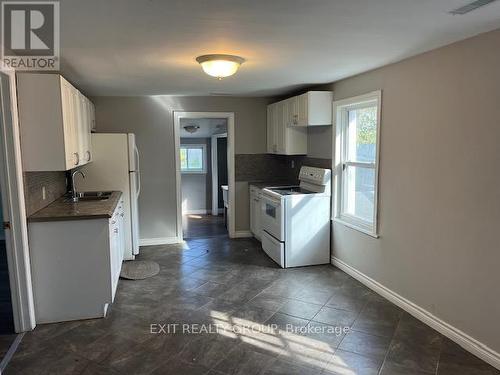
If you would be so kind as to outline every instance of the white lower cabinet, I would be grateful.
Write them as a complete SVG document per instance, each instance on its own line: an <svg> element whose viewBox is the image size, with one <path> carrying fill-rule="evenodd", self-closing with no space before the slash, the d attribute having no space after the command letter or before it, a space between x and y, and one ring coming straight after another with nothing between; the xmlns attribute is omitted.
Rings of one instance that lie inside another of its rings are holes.
<svg viewBox="0 0 500 375"><path fill-rule="evenodd" d="M105 218L80 220L29 222L30 255L35 307L36 323L48 323L102 317L106 316L107 308L114 300L124 254L123 221L123 201L117 207L111 219Z"/></svg>
<svg viewBox="0 0 500 375"><path fill-rule="evenodd" d="M261 189L255 186L250 186L250 223L251 231L255 238L260 241L262 235L261 212L261 201L260 199Z"/></svg>
<svg viewBox="0 0 500 375"><path fill-rule="evenodd" d="M124 219L123 202L120 202L113 216L109 221L110 251L111 280L112 284L112 298L114 301L114 298L118 282L124 257L125 242L124 229Z"/></svg>

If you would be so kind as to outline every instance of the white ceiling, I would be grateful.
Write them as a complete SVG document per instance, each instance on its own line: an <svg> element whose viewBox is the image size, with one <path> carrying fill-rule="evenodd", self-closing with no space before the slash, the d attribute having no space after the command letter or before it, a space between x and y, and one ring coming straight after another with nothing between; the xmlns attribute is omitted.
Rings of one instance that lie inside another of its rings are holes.
<svg viewBox="0 0 500 375"><path fill-rule="evenodd" d="M206 138L210 137L215 134L221 134L227 132L227 120L223 118L219 119L213 118L199 118L197 119L181 118L180 123L181 130L180 135L181 138ZM201 127L194 133L190 133L184 130L184 126L188 125L193 125Z"/></svg>
<svg viewBox="0 0 500 375"><path fill-rule="evenodd" d="M440 46L500 27L500 0L464 16L452 16L447 12L473 0L204 0L63 0L61 4L61 22L62 72L89 95L205 95L221 93L243 96L262 96L282 94L306 85L333 81L391 63ZM219 81L204 74L195 60L196 56L210 53L224 53L240 55L247 60L236 75Z"/></svg>

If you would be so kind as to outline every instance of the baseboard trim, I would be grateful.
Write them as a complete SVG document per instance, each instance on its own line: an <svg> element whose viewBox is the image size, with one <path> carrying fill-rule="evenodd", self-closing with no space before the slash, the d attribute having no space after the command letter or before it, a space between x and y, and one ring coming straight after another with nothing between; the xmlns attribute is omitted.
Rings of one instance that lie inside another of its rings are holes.
<svg viewBox="0 0 500 375"><path fill-rule="evenodd" d="M24 332L17 335L6 353L5 353L3 358L0 358L0 375L6 370L7 366L17 350L23 338L25 333Z"/></svg>
<svg viewBox="0 0 500 375"><path fill-rule="evenodd" d="M163 238L148 238L140 239L139 244L141 246L145 246L164 245L180 243L178 237L165 237Z"/></svg>
<svg viewBox="0 0 500 375"><path fill-rule="evenodd" d="M354 268L336 257L331 257L332 264L345 272L371 289L384 297L427 325L433 328L471 353L498 369L500 369L500 354L462 331L435 316L428 311L405 298Z"/></svg>
<svg viewBox="0 0 500 375"><path fill-rule="evenodd" d="M246 230L241 230L243 231L235 231L233 235L230 237L235 238L248 238L253 237L253 235L250 231Z"/></svg>

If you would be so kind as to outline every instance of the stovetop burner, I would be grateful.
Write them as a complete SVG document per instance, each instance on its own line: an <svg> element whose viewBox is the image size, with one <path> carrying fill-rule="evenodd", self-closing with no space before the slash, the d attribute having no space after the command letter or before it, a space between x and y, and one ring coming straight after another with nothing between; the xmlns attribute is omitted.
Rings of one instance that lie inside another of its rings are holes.
<svg viewBox="0 0 500 375"><path fill-rule="evenodd" d="M314 192L307 190L304 189L299 186L291 186L287 187L272 187L266 188L269 190L275 193L282 195L291 195L306 194L310 194L314 193Z"/></svg>

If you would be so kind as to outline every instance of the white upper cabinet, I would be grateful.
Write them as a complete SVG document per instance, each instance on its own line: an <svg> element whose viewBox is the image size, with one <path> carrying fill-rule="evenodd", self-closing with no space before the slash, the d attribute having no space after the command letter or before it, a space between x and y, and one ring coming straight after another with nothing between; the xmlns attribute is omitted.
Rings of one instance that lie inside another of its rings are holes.
<svg viewBox="0 0 500 375"><path fill-rule="evenodd" d="M94 111L92 103L64 78L57 74L17 73L17 85L23 166L25 171L59 171L68 170L86 164L92 160L92 154L90 136L91 129L94 122Z"/></svg>
<svg viewBox="0 0 500 375"><path fill-rule="evenodd" d="M291 126L319 126L332 125L332 111L333 93L329 91L311 91L289 99L292 103L291 108L290 121L288 124Z"/></svg>
<svg viewBox="0 0 500 375"><path fill-rule="evenodd" d="M332 125L332 108L333 96L332 92L326 91L309 91L307 93L268 105L267 112L267 153L287 155L296 155L307 154L307 127L312 126Z"/></svg>
<svg viewBox="0 0 500 375"><path fill-rule="evenodd" d="M267 147L268 153L284 155L303 155L307 154L307 128L293 127L287 125L289 103L286 101L282 101L268 106L267 140Z"/></svg>

